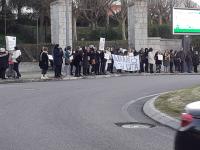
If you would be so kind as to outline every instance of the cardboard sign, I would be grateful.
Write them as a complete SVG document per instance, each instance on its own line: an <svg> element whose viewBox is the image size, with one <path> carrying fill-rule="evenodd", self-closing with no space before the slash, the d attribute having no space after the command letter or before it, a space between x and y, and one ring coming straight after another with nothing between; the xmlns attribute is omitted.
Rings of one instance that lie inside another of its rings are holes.
<svg viewBox="0 0 200 150"><path fill-rule="evenodd" d="M16 37L12 36L8 36L4 37L6 38L6 49L9 51L13 51L16 46Z"/></svg>
<svg viewBox="0 0 200 150"><path fill-rule="evenodd" d="M158 54L158 60L162 61L163 59L163 55Z"/></svg>
<svg viewBox="0 0 200 150"><path fill-rule="evenodd" d="M99 49L100 50L105 50L105 38L100 38Z"/></svg>

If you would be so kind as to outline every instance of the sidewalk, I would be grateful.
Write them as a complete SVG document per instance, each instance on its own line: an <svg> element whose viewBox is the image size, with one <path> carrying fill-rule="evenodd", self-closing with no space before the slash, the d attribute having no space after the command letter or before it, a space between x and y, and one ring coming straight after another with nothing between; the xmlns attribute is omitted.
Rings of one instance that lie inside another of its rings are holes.
<svg viewBox="0 0 200 150"><path fill-rule="evenodd" d="M18 79L12 79L0 80L0 84L7 83L32 82L40 82L45 81L68 80L83 79L87 79L104 78L112 77L127 76L152 76L169 75L200 75L198 72L198 74L194 73L172 73L174 74L168 73L156 73L152 74L148 73L132 73L126 72L119 74L116 73L112 74L108 73L108 75L101 75L97 76L91 75L93 76L76 77L71 76L67 77L65 77L62 79L55 79L54 77L54 73L52 69L49 70L47 74L49 78L48 80L42 80L40 79L41 75L41 71L38 65L38 62L22 62L19 67L20 73L21 71L22 78Z"/></svg>

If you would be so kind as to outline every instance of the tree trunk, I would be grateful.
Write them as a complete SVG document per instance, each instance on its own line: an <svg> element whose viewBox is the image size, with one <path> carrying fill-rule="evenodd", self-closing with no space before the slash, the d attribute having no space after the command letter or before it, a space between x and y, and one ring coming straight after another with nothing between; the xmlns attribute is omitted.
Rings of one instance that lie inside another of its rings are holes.
<svg viewBox="0 0 200 150"><path fill-rule="evenodd" d="M122 40L127 40L126 35L126 20L122 20L121 26L122 34Z"/></svg>
<svg viewBox="0 0 200 150"><path fill-rule="evenodd" d="M73 19L73 41L76 42L77 40L77 24L76 26L77 22L77 18L75 16L71 19Z"/></svg>

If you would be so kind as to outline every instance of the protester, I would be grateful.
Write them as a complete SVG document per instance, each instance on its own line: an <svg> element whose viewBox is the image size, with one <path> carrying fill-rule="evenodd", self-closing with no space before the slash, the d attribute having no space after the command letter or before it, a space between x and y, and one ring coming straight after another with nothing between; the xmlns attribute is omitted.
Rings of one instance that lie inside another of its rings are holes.
<svg viewBox="0 0 200 150"><path fill-rule="evenodd" d="M144 49L143 48L139 51L140 61L140 72L143 73L144 71L145 62L146 58Z"/></svg>
<svg viewBox="0 0 200 150"><path fill-rule="evenodd" d="M8 67L8 61L9 55L7 51L6 52L5 48L1 48L0 51L0 78L4 80L5 78L6 80L5 73L6 75L6 70Z"/></svg>
<svg viewBox="0 0 200 150"><path fill-rule="evenodd" d="M190 50L186 52L185 63L186 61L187 72L190 73L192 72L192 68L193 64L192 59L192 52Z"/></svg>
<svg viewBox="0 0 200 150"><path fill-rule="evenodd" d="M148 61L150 68L150 73L154 73L153 67L155 63L154 54L153 55L153 50L151 47L149 50L148 57Z"/></svg>
<svg viewBox="0 0 200 150"><path fill-rule="evenodd" d="M88 56L89 58L88 49L85 47L82 48L83 52L83 75L85 76L89 75L88 71L89 65L89 63Z"/></svg>
<svg viewBox="0 0 200 150"><path fill-rule="evenodd" d="M76 50L74 57L74 64L76 68L75 71L75 77L80 77L81 75L81 71L80 73L81 69L80 67L82 66L80 65L82 60L82 55L81 57L82 53L81 50Z"/></svg>
<svg viewBox="0 0 200 150"><path fill-rule="evenodd" d="M165 50L163 57L163 61L164 71L166 73L168 73L169 69L168 66L169 68L170 62L170 54L168 50Z"/></svg>
<svg viewBox="0 0 200 150"><path fill-rule="evenodd" d="M180 72L183 73L185 72L185 58L186 58L184 50L183 52L183 47L177 54L177 56L180 62Z"/></svg>
<svg viewBox="0 0 200 150"><path fill-rule="evenodd" d="M65 48L64 55L64 62L65 62L64 66L65 76L68 76L69 74L69 68L71 61L70 62L70 57L72 53L71 50L71 46L67 46L67 48Z"/></svg>
<svg viewBox="0 0 200 150"><path fill-rule="evenodd" d="M170 50L170 54L169 52L170 58L170 73L174 73L173 69L174 65L174 56L175 58L173 51L174 50Z"/></svg>
<svg viewBox="0 0 200 150"><path fill-rule="evenodd" d="M178 53L176 49L174 52L174 60L175 72L178 72L179 70L179 65L180 61L177 56L177 52Z"/></svg>
<svg viewBox="0 0 200 150"><path fill-rule="evenodd" d="M194 70L195 73L198 73L198 69L196 68L198 68L200 59L199 60L199 55L198 51L194 51L193 58L192 56Z"/></svg>
<svg viewBox="0 0 200 150"><path fill-rule="evenodd" d="M155 55L156 71L156 73L161 73L161 69L162 61L159 57L159 55L162 56L162 53L159 51L157 51Z"/></svg>
<svg viewBox="0 0 200 150"><path fill-rule="evenodd" d="M20 49L19 51L18 47L15 47L14 50L12 57L12 58L14 65L13 69L16 73L17 74L16 78L20 78L21 76L20 72L19 71L19 65L22 59L22 58L21 54L22 56Z"/></svg>
<svg viewBox="0 0 200 150"><path fill-rule="evenodd" d="M100 56L101 63L100 72L101 75L105 75L106 74L105 71L106 63L107 59L106 61L104 51L101 51Z"/></svg>
<svg viewBox="0 0 200 150"><path fill-rule="evenodd" d="M41 79L48 79L48 76L46 75L48 70L49 64L48 52L48 48L47 47L43 47L43 49L40 55L39 66L40 67L42 71L41 72Z"/></svg>
<svg viewBox="0 0 200 150"><path fill-rule="evenodd" d="M55 78L59 78L63 75L61 74L63 59L62 60L63 57L63 52L61 48L60 49L58 44L56 44L53 50L53 56L54 64Z"/></svg>
<svg viewBox="0 0 200 150"><path fill-rule="evenodd" d="M145 72L148 73L149 73L149 68L148 55L149 51L148 48L145 48L145 53L144 51L145 55L144 53L145 57L145 62L144 60L145 66Z"/></svg>

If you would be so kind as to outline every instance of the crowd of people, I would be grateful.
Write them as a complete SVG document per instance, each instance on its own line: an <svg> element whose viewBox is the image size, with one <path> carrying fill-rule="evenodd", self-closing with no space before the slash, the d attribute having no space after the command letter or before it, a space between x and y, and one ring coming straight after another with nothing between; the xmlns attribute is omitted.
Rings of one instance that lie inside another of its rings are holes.
<svg viewBox="0 0 200 150"><path fill-rule="evenodd" d="M19 47L15 47L13 51L8 51L4 48L0 48L0 78L4 80L5 78L6 80L6 77L10 78L14 78L18 79L22 76L21 75L19 71L19 65L22 59L21 52L18 48Z"/></svg>
<svg viewBox="0 0 200 150"><path fill-rule="evenodd" d="M52 52L54 67L55 74L55 78L60 78L63 76L74 76L76 77L92 75L104 75L108 73L113 73L114 71L120 73L123 71L119 69L117 70L114 66L114 62L112 58L112 54L124 56L135 56L139 55L140 61L140 70L137 72L144 73L162 73L160 72L169 73L182 73L186 72L191 73L193 72L198 73L199 58L199 54L198 50L183 51L182 49L178 51L174 50L157 51L156 52L151 48L147 48L137 51L133 49L128 49L128 50L120 48L118 49L108 48L105 50L98 50L95 46L91 45L88 47L78 47L75 51L69 46L64 49L64 52L57 44ZM44 47L41 52L40 59L40 68L42 69L42 73L41 78L43 79L48 78L46 75L48 68L48 49ZM61 73L64 72L64 74Z"/></svg>
<svg viewBox="0 0 200 150"><path fill-rule="evenodd" d="M137 51L133 49L123 49L121 48L117 49L111 48L107 48L104 50L98 50L95 46L91 45L87 47L79 47L73 50L71 46L67 46L64 50L57 44L53 49L51 55L48 54L48 47L43 47L40 54L39 59L39 66L41 69L41 79L48 79L47 73L49 69L50 63L53 64L53 68L55 73L54 76L56 78L61 78L64 76L74 76L76 77L92 75L104 75L110 73L121 73L124 71L115 68L114 61L111 54L123 56L139 56L140 60L140 70L135 71L141 73L162 73L160 72L169 73L182 73L186 72L191 73L193 72L198 73L198 67L200 63L199 57L199 53L198 49L186 51L182 49L178 51L174 50L156 51L151 48L147 48ZM21 51L16 46L14 51L8 51L4 48L0 48L0 79L13 78L20 78L19 65L21 61ZM129 71L123 70L127 73ZM52 58L49 57L52 56Z"/></svg>

